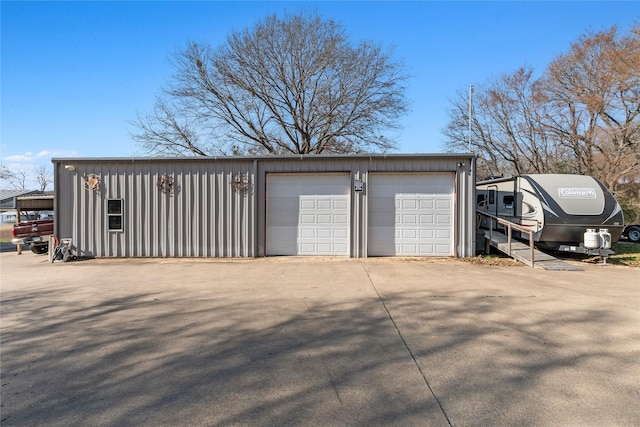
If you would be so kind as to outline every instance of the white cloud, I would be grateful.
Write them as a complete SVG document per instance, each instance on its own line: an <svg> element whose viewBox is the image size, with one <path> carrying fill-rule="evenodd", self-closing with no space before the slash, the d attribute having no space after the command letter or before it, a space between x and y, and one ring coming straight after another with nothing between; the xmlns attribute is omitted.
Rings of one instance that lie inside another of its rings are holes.
<svg viewBox="0 0 640 427"><path fill-rule="evenodd" d="M1 162L6 164L11 163L29 163L36 162L40 163L43 161L48 161L52 158L61 157L59 158L74 157L78 157L79 155L77 151L73 150L54 150L46 149L40 151L35 155L30 151L20 154L15 154L3 157Z"/></svg>
<svg viewBox="0 0 640 427"><path fill-rule="evenodd" d="M36 179L36 169L42 165L53 171L53 166L51 162L51 158L58 157L62 158L67 157L78 157L78 153L74 150L55 150L45 149L36 153L29 151L22 153L8 155L0 159L0 164L15 172L24 173L26 177L25 185L28 190L40 189ZM0 185L4 188L6 183L2 182ZM46 189L51 190L51 185Z"/></svg>
<svg viewBox="0 0 640 427"><path fill-rule="evenodd" d="M66 150L62 151L58 150L42 150L35 156L38 158L43 158L66 157L78 157L78 152L74 150Z"/></svg>
<svg viewBox="0 0 640 427"><path fill-rule="evenodd" d="M3 158L3 161L8 162L29 162L33 160L32 154L31 152L27 152L23 154L21 154L8 156Z"/></svg>
<svg viewBox="0 0 640 427"><path fill-rule="evenodd" d="M41 151L35 156L38 158L47 157L51 157L55 155L53 150L44 150L42 151Z"/></svg>

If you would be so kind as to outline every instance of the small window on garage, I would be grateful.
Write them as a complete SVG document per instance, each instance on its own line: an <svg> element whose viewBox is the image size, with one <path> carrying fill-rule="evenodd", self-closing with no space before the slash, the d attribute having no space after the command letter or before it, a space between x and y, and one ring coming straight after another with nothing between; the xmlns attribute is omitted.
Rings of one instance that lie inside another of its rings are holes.
<svg viewBox="0 0 640 427"><path fill-rule="evenodd" d="M123 199L107 199L107 211L108 231L123 231Z"/></svg>

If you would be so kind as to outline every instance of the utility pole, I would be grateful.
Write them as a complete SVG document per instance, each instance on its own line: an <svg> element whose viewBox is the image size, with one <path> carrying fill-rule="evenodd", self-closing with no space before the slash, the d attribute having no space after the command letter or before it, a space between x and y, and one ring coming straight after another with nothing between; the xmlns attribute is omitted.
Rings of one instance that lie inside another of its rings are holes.
<svg viewBox="0 0 640 427"><path fill-rule="evenodd" d="M471 153L471 142L472 120L472 103L473 85L469 85L469 102L468 123L468 152Z"/></svg>

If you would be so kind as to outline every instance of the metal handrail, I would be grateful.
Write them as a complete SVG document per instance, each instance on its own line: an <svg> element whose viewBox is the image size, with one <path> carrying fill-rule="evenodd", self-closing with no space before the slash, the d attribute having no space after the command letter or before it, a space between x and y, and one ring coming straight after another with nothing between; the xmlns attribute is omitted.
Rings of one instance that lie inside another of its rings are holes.
<svg viewBox="0 0 640 427"><path fill-rule="evenodd" d="M529 243L531 259L530 267L534 267L534 244L533 235L535 232L529 228L524 227L520 225L480 210L476 210L477 213L490 219L489 221L489 237L490 241L493 241L492 237L493 235L493 227L494 221L507 227L508 252L507 255L513 258L511 252L512 234L512 230L515 230L529 234Z"/></svg>

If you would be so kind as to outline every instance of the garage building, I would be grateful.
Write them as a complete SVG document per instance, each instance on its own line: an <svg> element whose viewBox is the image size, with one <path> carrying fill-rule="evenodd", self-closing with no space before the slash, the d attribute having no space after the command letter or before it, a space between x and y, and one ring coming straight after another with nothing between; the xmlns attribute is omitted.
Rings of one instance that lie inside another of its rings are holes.
<svg viewBox="0 0 640 427"><path fill-rule="evenodd" d="M53 158L55 169L55 233L60 238L70 238L78 255L96 257L251 257L293 255L322 255L356 257L379 256L473 256L475 244L474 185L475 156L471 154L395 155L372 155L146 158Z"/></svg>

